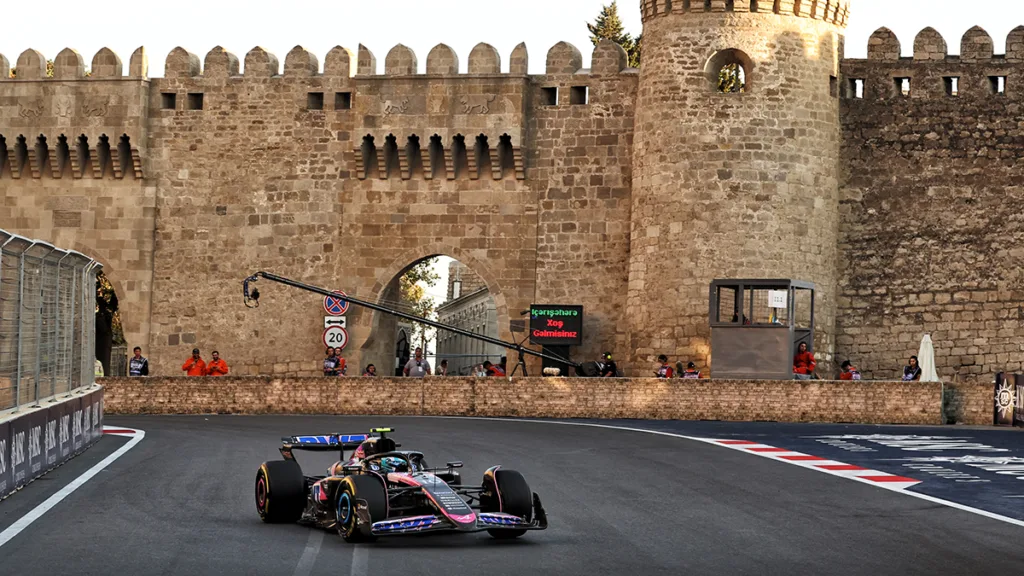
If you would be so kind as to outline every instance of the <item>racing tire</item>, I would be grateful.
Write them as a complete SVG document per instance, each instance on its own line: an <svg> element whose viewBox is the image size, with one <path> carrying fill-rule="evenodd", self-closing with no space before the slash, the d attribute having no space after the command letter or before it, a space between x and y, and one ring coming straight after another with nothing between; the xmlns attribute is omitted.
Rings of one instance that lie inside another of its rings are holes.
<svg viewBox="0 0 1024 576"><path fill-rule="evenodd" d="M492 472L485 473L481 501L481 512L501 512L514 515L523 518L528 522L532 522L533 508L533 502L532 493L524 477L519 472L512 470L497 469ZM496 529L487 531L494 539L513 539L525 534L526 530Z"/></svg>
<svg viewBox="0 0 1024 576"><path fill-rule="evenodd" d="M255 498L257 510L264 523L293 523L299 520L306 506L306 481L299 465L295 461L281 460L262 463L257 472L255 486Z"/></svg>
<svg viewBox="0 0 1024 576"><path fill-rule="evenodd" d="M338 532L347 543L373 542L377 537L371 534L371 527L367 525L360 525L357 520L356 505L361 500L365 502L369 513L371 523L386 519L388 511L388 497L386 489L380 480L372 476L362 475L347 476L341 483L336 504L336 524Z"/></svg>

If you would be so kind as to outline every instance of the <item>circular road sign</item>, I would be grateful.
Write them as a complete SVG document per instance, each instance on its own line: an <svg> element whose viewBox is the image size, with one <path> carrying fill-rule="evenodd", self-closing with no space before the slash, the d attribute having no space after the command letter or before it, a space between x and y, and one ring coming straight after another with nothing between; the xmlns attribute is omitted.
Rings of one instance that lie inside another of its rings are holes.
<svg viewBox="0 0 1024 576"><path fill-rule="evenodd" d="M343 298L348 295L341 291L336 291L335 293L329 296L325 296L324 301L324 309L326 313L335 316L340 316L345 314L349 307L349 302Z"/></svg>
<svg viewBox="0 0 1024 576"><path fill-rule="evenodd" d="M325 346L342 350L347 346L349 338L347 331L343 328L339 326L332 326L324 330L322 339Z"/></svg>

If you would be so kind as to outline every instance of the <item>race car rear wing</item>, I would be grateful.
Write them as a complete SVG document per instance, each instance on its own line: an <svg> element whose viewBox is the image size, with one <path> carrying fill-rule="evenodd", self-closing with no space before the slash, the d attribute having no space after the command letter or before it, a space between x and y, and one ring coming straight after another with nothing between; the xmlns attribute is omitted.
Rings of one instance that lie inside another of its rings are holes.
<svg viewBox="0 0 1024 576"><path fill-rule="evenodd" d="M294 460L293 450L326 452L337 451L341 454L340 458L344 460L344 450L357 448L361 443L370 438L372 434L379 434L381 438L394 429L389 428L372 428L369 434L338 434L316 435L302 435L283 437L280 452L285 459Z"/></svg>

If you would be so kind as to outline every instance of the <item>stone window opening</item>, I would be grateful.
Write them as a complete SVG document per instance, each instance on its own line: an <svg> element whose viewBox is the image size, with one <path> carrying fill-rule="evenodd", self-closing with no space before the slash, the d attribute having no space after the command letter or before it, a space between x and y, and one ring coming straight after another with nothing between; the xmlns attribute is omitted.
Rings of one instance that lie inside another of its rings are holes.
<svg viewBox="0 0 1024 576"><path fill-rule="evenodd" d="M25 168L28 161L28 154L26 138L24 135L19 135L16 139L14 150L14 157L17 163L17 168L24 178L25 172Z"/></svg>
<svg viewBox="0 0 1024 576"><path fill-rule="evenodd" d="M838 79L835 75L830 76L829 89L830 96L834 98L838 98Z"/></svg>
<svg viewBox="0 0 1024 576"><path fill-rule="evenodd" d="M907 77L894 77L894 84L897 96L907 97L911 97L911 78Z"/></svg>
<svg viewBox="0 0 1024 576"><path fill-rule="evenodd" d="M407 173L402 177L408 177L423 176L423 171L422 154L419 135L413 134L407 140L405 151L407 166Z"/></svg>
<svg viewBox="0 0 1024 576"><path fill-rule="evenodd" d="M90 160L90 152L88 138L83 134L76 139L76 153L79 169L79 177L83 176Z"/></svg>
<svg viewBox="0 0 1024 576"><path fill-rule="evenodd" d="M324 92L309 92L307 95L307 110L319 111L324 109Z"/></svg>
<svg viewBox="0 0 1024 576"><path fill-rule="evenodd" d="M589 102L589 88L586 86L573 86L570 91L570 105L587 105Z"/></svg>
<svg viewBox="0 0 1024 576"><path fill-rule="evenodd" d="M959 77L944 77L944 84L945 92L947 96L956 97L959 95Z"/></svg>
<svg viewBox="0 0 1024 576"><path fill-rule="evenodd" d="M335 92L335 110L350 110L352 107L352 92Z"/></svg>
<svg viewBox="0 0 1024 576"><path fill-rule="evenodd" d="M4 177L3 171L5 166L7 166L7 162L9 157L9 151L8 151L6 138L0 134L0 177Z"/></svg>
<svg viewBox="0 0 1024 576"><path fill-rule="evenodd" d="M754 67L753 62L746 53L737 49L728 49L717 52L709 59L705 67L705 72L712 87L719 93L732 94L749 92L751 87L750 75Z"/></svg>
<svg viewBox="0 0 1024 576"><path fill-rule="evenodd" d="M106 134L102 134L99 139L96 149L97 157L97 161L99 168L99 173L101 178L106 175L107 168L111 162L111 147L109 142L109 138Z"/></svg>
<svg viewBox="0 0 1024 576"><path fill-rule="evenodd" d="M1006 86L1007 76L990 76L989 79L991 94L996 95L1004 95L1006 92Z"/></svg>
<svg viewBox="0 0 1024 576"><path fill-rule="evenodd" d="M455 180L468 173L468 160L467 149L465 141L465 137L461 134L457 134L453 139L452 144L452 161L454 176Z"/></svg>
<svg viewBox="0 0 1024 576"><path fill-rule="evenodd" d="M55 155L57 166L56 174L63 176L70 166L70 149L68 144L66 135L62 134L58 137L58 142L55 151Z"/></svg>
<svg viewBox="0 0 1024 576"><path fill-rule="evenodd" d="M374 141L374 137L369 134L363 137L361 147L361 155L363 159L363 178L369 178L371 173L377 171L377 150Z"/></svg>
<svg viewBox="0 0 1024 576"><path fill-rule="evenodd" d="M431 179L435 178L445 170L444 148L441 136L435 133L430 139L428 147L428 153L430 160L431 173L430 175Z"/></svg>
<svg viewBox="0 0 1024 576"><path fill-rule="evenodd" d="M542 90L542 104L545 106L558 106L558 87L545 87L540 90Z"/></svg>
<svg viewBox="0 0 1024 576"><path fill-rule="evenodd" d="M750 0L750 6L749 11L753 13L754 13L758 12L759 8L759 4L758 0Z"/></svg>
<svg viewBox="0 0 1024 576"><path fill-rule="evenodd" d="M204 102L203 101L203 93L188 93L187 98L188 110L202 110Z"/></svg>
<svg viewBox="0 0 1024 576"><path fill-rule="evenodd" d="M398 173L399 163L397 142L397 138L393 134L389 134L385 139L384 150L384 160L383 173L378 175L379 178L384 179L390 178L394 174Z"/></svg>
<svg viewBox="0 0 1024 576"><path fill-rule="evenodd" d="M865 80L860 78L853 78L849 80L847 87L847 97L853 99L863 99L865 95Z"/></svg>
<svg viewBox="0 0 1024 576"><path fill-rule="evenodd" d="M511 136L506 133L499 137L498 154L498 161L502 179L509 175L515 176L514 156Z"/></svg>
<svg viewBox="0 0 1024 576"><path fill-rule="evenodd" d="M34 147L36 164L35 169L38 172L44 177L51 176L46 168L49 164L49 148L46 137L41 133L36 139Z"/></svg>
<svg viewBox="0 0 1024 576"><path fill-rule="evenodd" d="M161 93L161 108L167 110L176 110L176 93Z"/></svg>
<svg viewBox="0 0 1024 576"><path fill-rule="evenodd" d="M490 149L487 136L483 134L476 136L474 149L476 168L476 174L471 174L470 178L479 178L480 174L486 174L492 170L491 161Z"/></svg>
<svg viewBox="0 0 1024 576"><path fill-rule="evenodd" d="M134 180L134 169L130 169L133 165L131 151L130 137L126 134L124 134L119 138L119 142L117 146L117 153L122 172L123 177L127 177L127 174L131 174Z"/></svg>

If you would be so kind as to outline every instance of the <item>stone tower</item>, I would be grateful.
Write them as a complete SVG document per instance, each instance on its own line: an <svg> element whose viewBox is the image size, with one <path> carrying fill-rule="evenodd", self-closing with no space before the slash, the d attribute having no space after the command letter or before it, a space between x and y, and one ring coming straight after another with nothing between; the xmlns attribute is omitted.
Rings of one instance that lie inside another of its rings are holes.
<svg viewBox="0 0 1024 576"><path fill-rule="evenodd" d="M643 58L635 120L629 285L627 306L629 350L634 351L634 373L645 373L645 367L661 353L706 365L710 358L708 315L708 283L715 278L796 278L817 283L815 353L827 370L834 348L838 222L838 174L841 132L839 117L839 65L849 1L843 0L643 0ZM719 73L730 64L742 68L744 82L723 93Z"/></svg>

